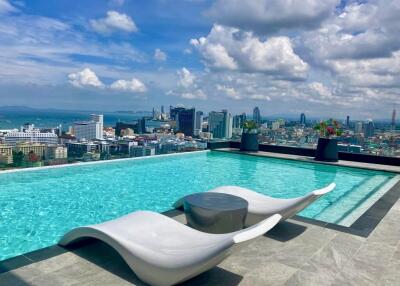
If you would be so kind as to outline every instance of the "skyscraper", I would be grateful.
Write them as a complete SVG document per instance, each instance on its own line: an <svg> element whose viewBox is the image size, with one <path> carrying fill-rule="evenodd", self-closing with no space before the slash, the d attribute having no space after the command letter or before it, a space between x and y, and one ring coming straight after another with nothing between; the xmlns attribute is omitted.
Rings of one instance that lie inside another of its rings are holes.
<svg viewBox="0 0 400 286"><path fill-rule="evenodd" d="M104 120L104 118L102 114L91 114L91 121L98 123L98 129L100 130L96 131L100 134L100 139L103 139Z"/></svg>
<svg viewBox="0 0 400 286"><path fill-rule="evenodd" d="M185 110L185 108L183 107L176 107L170 106L170 117L171 119L176 121L178 120L177 115L179 112Z"/></svg>
<svg viewBox="0 0 400 286"><path fill-rule="evenodd" d="M202 111L198 111L196 112L195 125L195 135L198 135L202 130L203 117L203 113Z"/></svg>
<svg viewBox="0 0 400 286"><path fill-rule="evenodd" d="M305 125L306 123L306 117L304 113L301 113L300 118L300 124L301 124Z"/></svg>
<svg viewBox="0 0 400 286"><path fill-rule="evenodd" d="M237 115L233 116L233 128L243 128L244 121L246 120L246 114L244 113L240 114L242 115Z"/></svg>
<svg viewBox="0 0 400 286"><path fill-rule="evenodd" d="M253 119L257 124L261 124L261 116L260 112L259 107L255 107L253 110Z"/></svg>
<svg viewBox="0 0 400 286"><path fill-rule="evenodd" d="M185 109L179 111L175 117L178 119L176 120L177 126L177 130L183 133L187 136L192 136L194 135L195 125L195 116L196 118L195 108L187 109L183 108Z"/></svg>
<svg viewBox="0 0 400 286"><path fill-rule="evenodd" d="M212 133L214 138L231 138L232 136L232 117L230 113L229 114L227 110L223 110L222 112L217 112L213 111L209 113L208 120L208 126L209 132L211 132Z"/></svg>
<svg viewBox="0 0 400 286"><path fill-rule="evenodd" d="M232 137L232 131L233 119L231 114L226 110L226 109L222 110L222 111L224 115L224 119L225 121L224 125L225 129L225 135L224 137L229 139L230 138Z"/></svg>
<svg viewBox="0 0 400 286"><path fill-rule="evenodd" d="M362 133L363 127L363 126L362 122L357 122L355 125L355 131L353 132L358 133Z"/></svg>
<svg viewBox="0 0 400 286"><path fill-rule="evenodd" d="M396 109L393 109L392 114L392 120L391 122L392 130L395 130L396 128Z"/></svg>
<svg viewBox="0 0 400 286"><path fill-rule="evenodd" d="M161 113L164 114L165 113L164 106L163 104L161 107Z"/></svg>
<svg viewBox="0 0 400 286"><path fill-rule="evenodd" d="M368 120L370 121L365 122L364 127L364 137L366 138L373 137L375 132L374 123L373 124L372 120Z"/></svg>
<svg viewBox="0 0 400 286"><path fill-rule="evenodd" d="M350 126L350 117L351 116L347 115L346 120L346 127L349 128Z"/></svg>

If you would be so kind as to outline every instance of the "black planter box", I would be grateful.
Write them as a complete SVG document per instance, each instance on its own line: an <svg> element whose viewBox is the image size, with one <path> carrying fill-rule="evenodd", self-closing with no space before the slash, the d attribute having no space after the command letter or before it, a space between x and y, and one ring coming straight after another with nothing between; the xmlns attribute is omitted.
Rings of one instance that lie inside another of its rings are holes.
<svg viewBox="0 0 400 286"><path fill-rule="evenodd" d="M241 143L240 150L243 151L258 151L259 149L258 138L258 134L254 133L243 133L241 139Z"/></svg>
<svg viewBox="0 0 400 286"><path fill-rule="evenodd" d="M336 139L320 138L319 137L315 158L315 160L322 161L333 162L337 162L338 160L338 150L337 141Z"/></svg>

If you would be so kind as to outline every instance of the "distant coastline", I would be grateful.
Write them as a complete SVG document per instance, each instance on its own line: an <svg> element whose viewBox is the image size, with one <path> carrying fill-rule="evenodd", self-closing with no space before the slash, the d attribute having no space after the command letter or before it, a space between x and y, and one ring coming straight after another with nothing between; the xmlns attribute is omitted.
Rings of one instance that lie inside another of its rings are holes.
<svg viewBox="0 0 400 286"><path fill-rule="evenodd" d="M150 112L115 112L117 111L110 112L88 111L61 110L55 109L38 109L21 106L4 106L0 108L0 129L11 129L20 128L23 124L28 123L34 124L35 126L43 128L57 128L61 123L63 131L67 131L69 126L70 126L76 121L84 121L89 119L89 115L93 113L99 113L104 114L104 126L115 126L115 123L119 121L135 121L143 116L147 116L151 114Z"/></svg>

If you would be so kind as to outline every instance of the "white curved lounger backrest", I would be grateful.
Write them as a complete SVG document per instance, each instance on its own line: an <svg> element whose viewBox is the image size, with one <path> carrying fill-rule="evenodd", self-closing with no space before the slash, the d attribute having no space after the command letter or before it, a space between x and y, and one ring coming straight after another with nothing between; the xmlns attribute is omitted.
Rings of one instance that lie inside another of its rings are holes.
<svg viewBox="0 0 400 286"><path fill-rule="evenodd" d="M232 238L235 243L239 243L247 241L257 237L264 234L274 227L277 223L281 220L282 216L278 214L276 214L246 229L242 230Z"/></svg>
<svg viewBox="0 0 400 286"><path fill-rule="evenodd" d="M313 191L313 194L317 196L321 196L332 191L334 188L335 190L336 184L334 183L329 184L328 186L321 189L320 189Z"/></svg>

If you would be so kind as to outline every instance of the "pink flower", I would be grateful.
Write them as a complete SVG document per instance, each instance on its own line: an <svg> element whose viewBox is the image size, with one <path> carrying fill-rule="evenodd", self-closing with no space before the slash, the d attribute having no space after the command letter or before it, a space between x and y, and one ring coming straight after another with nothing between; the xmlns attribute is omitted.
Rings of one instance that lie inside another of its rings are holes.
<svg viewBox="0 0 400 286"><path fill-rule="evenodd" d="M328 128L326 129L328 133L328 134L333 135L335 134L335 132L334 128L330 127L326 127Z"/></svg>

